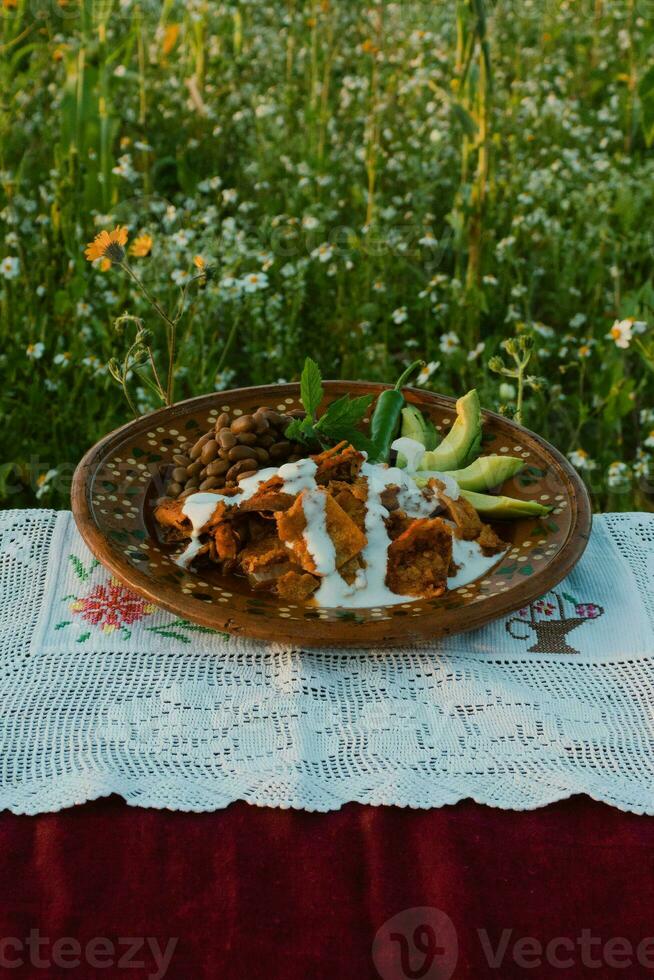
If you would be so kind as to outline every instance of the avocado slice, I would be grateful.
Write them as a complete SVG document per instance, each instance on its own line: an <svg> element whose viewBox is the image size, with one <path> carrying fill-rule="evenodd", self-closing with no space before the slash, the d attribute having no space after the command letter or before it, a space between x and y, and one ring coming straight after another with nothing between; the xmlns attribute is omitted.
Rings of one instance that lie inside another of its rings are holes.
<svg viewBox="0 0 654 980"><path fill-rule="evenodd" d="M436 446L438 442L438 433L430 419L425 416L415 405L407 404L402 410L401 414L402 418L401 432L401 436L413 439L418 442L422 443L427 451L433 450Z"/></svg>
<svg viewBox="0 0 654 980"><path fill-rule="evenodd" d="M419 465L419 470L449 471L466 466L475 459L480 449L482 424L480 404L477 393L474 388L456 402L457 417L448 433L436 449L426 452Z"/></svg>
<svg viewBox="0 0 654 980"><path fill-rule="evenodd" d="M518 458L500 455L479 456L473 463L462 469L448 471L448 475L455 479L461 489L473 491L483 491L500 485L518 473L524 466L523 460Z"/></svg>
<svg viewBox="0 0 654 980"><path fill-rule="evenodd" d="M482 516L499 520L515 518L545 516L552 510L552 506L546 506L532 500L520 500L510 497L489 495L461 489L461 494L475 509Z"/></svg>

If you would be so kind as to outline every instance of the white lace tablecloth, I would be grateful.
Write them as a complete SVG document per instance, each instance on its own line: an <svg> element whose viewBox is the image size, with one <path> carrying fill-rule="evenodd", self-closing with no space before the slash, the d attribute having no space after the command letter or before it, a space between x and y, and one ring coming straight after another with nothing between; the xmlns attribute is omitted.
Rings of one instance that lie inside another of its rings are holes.
<svg viewBox="0 0 654 980"><path fill-rule="evenodd" d="M85 548L69 514L46 511L0 512L0 807L23 813L51 811L116 792L135 805L199 811L220 808L239 798L254 804L327 811L350 801L428 808L470 797L495 807L530 809L581 792L625 810L654 814L654 515L616 514L596 518L587 553L569 578L541 600L488 627L422 648L385 651L306 651L245 642L212 633L155 608L119 585Z"/></svg>

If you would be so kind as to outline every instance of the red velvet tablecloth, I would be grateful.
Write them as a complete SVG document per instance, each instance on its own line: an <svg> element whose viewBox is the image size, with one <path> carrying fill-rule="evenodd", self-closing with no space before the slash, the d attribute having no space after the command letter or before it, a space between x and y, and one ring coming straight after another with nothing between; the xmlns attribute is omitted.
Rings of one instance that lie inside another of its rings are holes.
<svg viewBox="0 0 654 980"><path fill-rule="evenodd" d="M280 978L319 980L491 977L506 980L516 977L654 977L654 818L625 814L580 797L536 812L517 813L490 809L468 802L432 811L350 805L330 814L261 809L240 803L218 812L199 815L129 808L113 798L55 814L32 817L0 815L0 977L61 978L164 977L174 980L276 980Z"/></svg>

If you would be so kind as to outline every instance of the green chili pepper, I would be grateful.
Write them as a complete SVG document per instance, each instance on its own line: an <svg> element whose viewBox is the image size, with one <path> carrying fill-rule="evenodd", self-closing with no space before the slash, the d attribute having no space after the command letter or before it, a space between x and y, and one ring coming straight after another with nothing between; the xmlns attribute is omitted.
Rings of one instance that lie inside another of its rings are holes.
<svg viewBox="0 0 654 980"><path fill-rule="evenodd" d="M401 389L413 372L419 367L424 365L424 361L416 360L401 375L393 388L384 391L379 395L371 422L371 440L374 446L374 458L370 458L370 462L388 462L390 454L390 448L399 428L401 412L405 402Z"/></svg>

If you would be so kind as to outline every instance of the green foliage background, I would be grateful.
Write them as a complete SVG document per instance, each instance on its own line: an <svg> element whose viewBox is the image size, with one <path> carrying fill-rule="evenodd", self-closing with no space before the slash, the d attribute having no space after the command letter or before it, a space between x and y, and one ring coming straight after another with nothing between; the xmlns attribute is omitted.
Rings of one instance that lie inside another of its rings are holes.
<svg viewBox="0 0 654 980"><path fill-rule="evenodd" d="M506 339L526 332L534 337L524 421L571 455L590 484L597 508L649 507L654 429L651 328L653 315L652 238L654 103L654 31L646 1L548 0L377 3L288 0L272 3L3 0L0 10L0 418L0 500L3 506L67 506L67 483L76 460L100 435L130 418L129 408L104 365L124 352L129 337L112 325L123 310L145 318L160 359L165 340L146 303L117 269L102 271L84 261L83 246L100 230L121 223L154 239L150 257L131 260L153 293L171 310L197 253L215 268L207 287L192 290L182 326L176 398L230 386L296 378L307 353L319 361L324 375L392 380L417 355L431 362L427 387L453 394L476 384L486 407L515 412L516 385L487 367ZM631 317L648 326L623 348L608 334L614 322ZM158 406L136 374L130 380L140 411Z"/></svg>

